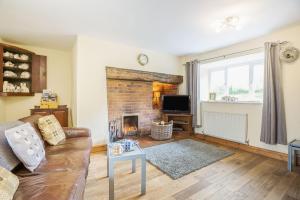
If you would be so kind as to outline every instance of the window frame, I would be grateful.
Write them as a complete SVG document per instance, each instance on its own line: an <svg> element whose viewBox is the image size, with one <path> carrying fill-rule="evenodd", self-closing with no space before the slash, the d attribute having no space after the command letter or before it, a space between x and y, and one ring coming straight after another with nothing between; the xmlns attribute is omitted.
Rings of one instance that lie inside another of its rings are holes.
<svg viewBox="0 0 300 200"><path fill-rule="evenodd" d="M215 67L212 69L208 69L208 91L211 92L211 76L213 72L218 71L224 71L224 78L225 84L224 82L225 90L225 96L229 96L228 77L228 69L231 68L238 67L246 65L249 67L249 93L254 94L254 90L253 86L254 86L253 82L254 78L253 79L254 73L254 66L261 64L264 64L264 59L262 58L258 59L256 59L252 61L245 62L241 62L234 64ZM254 100L257 102L261 102L261 100ZM244 101L238 100L238 102L246 102Z"/></svg>

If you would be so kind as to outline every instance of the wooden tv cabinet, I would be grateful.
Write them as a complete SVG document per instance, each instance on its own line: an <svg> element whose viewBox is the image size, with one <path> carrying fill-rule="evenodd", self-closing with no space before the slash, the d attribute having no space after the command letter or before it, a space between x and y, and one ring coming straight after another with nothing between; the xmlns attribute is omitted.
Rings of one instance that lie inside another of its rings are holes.
<svg viewBox="0 0 300 200"><path fill-rule="evenodd" d="M163 121L169 121L173 120L173 132L176 133L182 133L193 134L192 119L192 114L181 114L167 113L163 113L162 116Z"/></svg>

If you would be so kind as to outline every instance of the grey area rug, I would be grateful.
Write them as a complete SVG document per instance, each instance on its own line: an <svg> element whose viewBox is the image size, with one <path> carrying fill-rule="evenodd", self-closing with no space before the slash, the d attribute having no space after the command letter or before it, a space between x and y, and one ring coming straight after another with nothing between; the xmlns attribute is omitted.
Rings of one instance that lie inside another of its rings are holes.
<svg viewBox="0 0 300 200"><path fill-rule="evenodd" d="M197 141L190 139L187 139L174 142L159 145L146 148L144 150L146 154L146 159L152 164L157 167L162 171L169 175L173 179L177 179L190 173L194 171L209 165L219 160L229 156L233 154L233 152L221 149L212 145L207 144Z"/></svg>

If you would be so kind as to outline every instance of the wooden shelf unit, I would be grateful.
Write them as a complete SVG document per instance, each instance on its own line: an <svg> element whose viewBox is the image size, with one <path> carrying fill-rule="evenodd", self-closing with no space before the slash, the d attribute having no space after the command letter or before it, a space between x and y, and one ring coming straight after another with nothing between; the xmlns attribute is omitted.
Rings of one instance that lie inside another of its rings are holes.
<svg viewBox="0 0 300 200"><path fill-rule="evenodd" d="M7 96L5 97L12 96L34 96L34 93L30 92L31 93L24 93L10 92L0 92L0 96Z"/></svg>
<svg viewBox="0 0 300 200"><path fill-rule="evenodd" d="M173 120L173 128L174 128L173 132L178 133L182 133L193 134L192 119L192 115L190 114L183 114L167 113L163 113L162 115L162 119L165 121L169 121ZM181 129L183 130L176 130L176 128Z"/></svg>
<svg viewBox="0 0 300 200"><path fill-rule="evenodd" d="M47 75L46 71L47 65L47 57L45 56L38 55L33 52L17 47L5 44L0 43L0 96L34 96L35 93L41 93L43 89L46 89ZM15 85L19 85L25 82L30 92L4 92L3 87L4 81L8 81L10 83ZM28 60L24 60L11 57L4 56L4 52L9 52L13 54L20 54L18 55L24 54L28 56ZM4 77L4 71L11 71L17 74L18 77ZM23 72L30 72L30 78L21 78L20 75ZM18 68L18 65L22 64L22 63L30 65L28 69L24 69ZM10 67L4 66L4 63L9 61L11 62L16 66Z"/></svg>

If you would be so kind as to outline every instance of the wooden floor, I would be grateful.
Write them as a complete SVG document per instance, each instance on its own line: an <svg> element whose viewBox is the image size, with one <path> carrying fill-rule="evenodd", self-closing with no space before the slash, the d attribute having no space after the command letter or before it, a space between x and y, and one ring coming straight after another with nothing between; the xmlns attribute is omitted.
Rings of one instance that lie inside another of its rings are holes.
<svg viewBox="0 0 300 200"><path fill-rule="evenodd" d="M177 180L173 180L152 165L147 162L147 190L146 195L140 197L140 161L137 162L137 172L131 175L131 163L128 161L118 162L115 167L115 195L116 199L146 199L157 200L161 199L180 200L198 200L202 199L221 200L241 200L245 199L250 200L275 200L279 199L286 200L293 200L300 199L300 175L297 173L289 173L285 162L272 159L247 152L231 149L236 153L231 156L196 171ZM85 200L103 200L108 199L108 178L106 178L106 154L104 153L92 154L90 167L85 194ZM139 139L141 146L145 147L162 143L152 141L146 137ZM178 136L175 140L183 138Z"/></svg>

